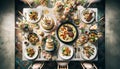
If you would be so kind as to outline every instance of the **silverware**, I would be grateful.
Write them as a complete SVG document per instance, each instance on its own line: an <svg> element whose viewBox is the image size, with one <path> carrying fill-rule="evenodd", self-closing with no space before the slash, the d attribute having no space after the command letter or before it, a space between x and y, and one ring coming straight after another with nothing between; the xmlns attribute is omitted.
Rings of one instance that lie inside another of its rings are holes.
<svg viewBox="0 0 120 69"><path fill-rule="evenodd" d="M77 58L80 58L80 48L78 46L78 51L79 57Z"/></svg>
<svg viewBox="0 0 120 69"><path fill-rule="evenodd" d="M41 58L41 47L39 45L38 49L39 47L38 52L39 53L38 57Z"/></svg>
<svg viewBox="0 0 120 69"><path fill-rule="evenodd" d="M75 46L74 50L75 48L75 57L76 59L76 54L77 50Z"/></svg>
<svg viewBox="0 0 120 69"><path fill-rule="evenodd" d="M78 51L80 54L80 48L78 46Z"/></svg>
<svg viewBox="0 0 120 69"><path fill-rule="evenodd" d="M76 49L76 57L74 58L80 58L80 48L78 46Z"/></svg>
<svg viewBox="0 0 120 69"><path fill-rule="evenodd" d="M80 58L80 54L79 53L77 49L76 58Z"/></svg>

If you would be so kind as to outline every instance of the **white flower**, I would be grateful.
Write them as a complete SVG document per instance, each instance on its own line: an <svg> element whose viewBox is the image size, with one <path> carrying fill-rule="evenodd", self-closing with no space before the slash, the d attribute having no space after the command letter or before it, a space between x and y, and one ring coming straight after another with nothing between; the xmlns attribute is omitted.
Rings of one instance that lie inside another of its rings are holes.
<svg viewBox="0 0 120 69"><path fill-rule="evenodd" d="M58 7L59 6L64 4L61 2L61 1L57 1L55 5Z"/></svg>
<svg viewBox="0 0 120 69"><path fill-rule="evenodd" d="M64 13L68 13L70 10L69 6L68 8L67 6L64 11Z"/></svg>
<svg viewBox="0 0 120 69"><path fill-rule="evenodd" d="M85 28L86 25L84 23L80 23L79 26L80 30L81 29Z"/></svg>

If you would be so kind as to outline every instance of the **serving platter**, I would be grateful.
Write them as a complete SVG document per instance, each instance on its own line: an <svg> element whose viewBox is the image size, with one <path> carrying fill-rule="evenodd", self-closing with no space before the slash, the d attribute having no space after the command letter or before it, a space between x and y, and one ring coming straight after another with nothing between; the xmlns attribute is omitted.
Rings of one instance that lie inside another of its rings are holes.
<svg viewBox="0 0 120 69"><path fill-rule="evenodd" d="M64 43L70 43L75 41L78 35L78 30L73 23L69 22L65 22L60 25L59 26L57 29L57 36L60 41Z"/></svg>

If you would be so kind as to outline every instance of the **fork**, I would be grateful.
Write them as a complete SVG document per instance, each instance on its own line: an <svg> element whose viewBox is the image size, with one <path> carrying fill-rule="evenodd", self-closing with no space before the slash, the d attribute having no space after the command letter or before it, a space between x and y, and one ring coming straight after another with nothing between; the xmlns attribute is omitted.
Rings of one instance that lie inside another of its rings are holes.
<svg viewBox="0 0 120 69"><path fill-rule="evenodd" d="M76 58L80 58L80 55L78 51L78 49L77 47Z"/></svg>
<svg viewBox="0 0 120 69"><path fill-rule="evenodd" d="M80 48L78 46L76 49L76 58L80 58Z"/></svg>
<svg viewBox="0 0 120 69"><path fill-rule="evenodd" d="M39 45L38 49L38 53L39 53L38 57L41 58L41 47Z"/></svg>
<svg viewBox="0 0 120 69"><path fill-rule="evenodd" d="M74 50L75 48L75 57L76 59L77 48L75 46Z"/></svg>

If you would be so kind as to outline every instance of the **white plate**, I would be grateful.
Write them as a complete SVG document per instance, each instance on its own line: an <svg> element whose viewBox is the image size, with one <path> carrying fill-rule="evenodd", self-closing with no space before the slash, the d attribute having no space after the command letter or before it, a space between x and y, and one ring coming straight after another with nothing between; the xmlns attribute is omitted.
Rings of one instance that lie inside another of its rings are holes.
<svg viewBox="0 0 120 69"><path fill-rule="evenodd" d="M84 45L81 50L81 55L83 59L87 60L91 60L95 58L97 54L97 50L96 46L92 44L89 42L85 44ZM88 45L95 49L93 55L90 56L90 58L86 57L87 56L83 53L83 49L85 46L89 46Z"/></svg>
<svg viewBox="0 0 120 69"><path fill-rule="evenodd" d="M61 58L67 60L72 58L73 56L74 51L73 53L73 47L64 45L62 46L61 46L59 50L59 54ZM68 46L71 51L70 56L63 56L62 53L62 48L66 46L67 48Z"/></svg>
<svg viewBox="0 0 120 69"><path fill-rule="evenodd" d="M24 54L26 58L27 59L32 60L36 58L38 54L38 49L37 48L32 46L29 46L24 49ZM32 47L34 49L35 53L32 57L29 57L27 54L26 48L27 49Z"/></svg>
<svg viewBox="0 0 120 69"><path fill-rule="evenodd" d="M40 20L42 13L42 9L32 8L24 8L23 10L23 14L26 18L27 21L32 23L36 23ZM31 20L29 17L30 12L33 12L31 11L36 11L38 14L38 19L36 20Z"/></svg>
<svg viewBox="0 0 120 69"><path fill-rule="evenodd" d="M56 24L56 20L54 16L55 15L47 15L44 17L51 17L54 21L54 27L50 30L46 30L42 27L41 23L42 22L44 21L42 20L41 19L40 25L41 27L40 27L44 32L48 32L48 33L52 31L56 28L57 22Z"/></svg>
<svg viewBox="0 0 120 69"><path fill-rule="evenodd" d="M85 23L89 23L93 22L96 18L96 12L93 10L89 8L87 9L83 9L80 13L81 20ZM86 21L84 18L83 12L86 10L90 10L89 11L94 13L92 14L93 18L89 21Z"/></svg>

